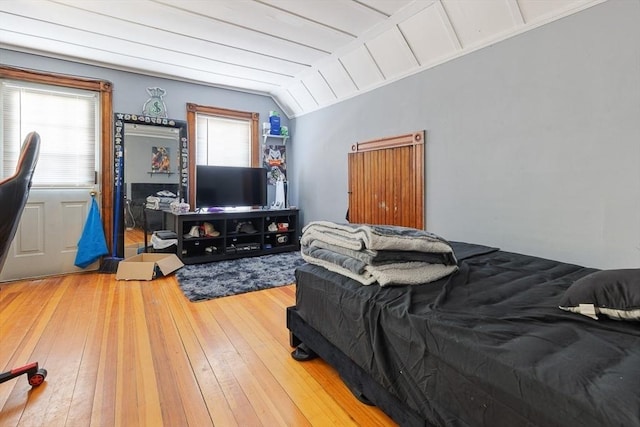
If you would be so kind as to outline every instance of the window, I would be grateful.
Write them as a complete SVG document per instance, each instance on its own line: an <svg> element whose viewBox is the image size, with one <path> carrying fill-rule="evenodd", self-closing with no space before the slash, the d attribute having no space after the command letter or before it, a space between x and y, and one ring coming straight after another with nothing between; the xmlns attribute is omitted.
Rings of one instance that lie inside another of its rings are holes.
<svg viewBox="0 0 640 427"><path fill-rule="evenodd" d="M33 187L60 186L92 186L95 182L95 171L99 169L98 160L99 120L99 92L16 81L3 80L0 87L0 102L2 106L2 143L0 149L3 155L2 170L1 177L8 177L14 173L23 139L33 129L39 133L42 141L38 164L33 179Z"/></svg>
<svg viewBox="0 0 640 427"><path fill-rule="evenodd" d="M221 117L204 114L197 114L196 119L196 165L238 166L251 166L251 122L246 120Z"/></svg>
<svg viewBox="0 0 640 427"><path fill-rule="evenodd" d="M254 112L246 112L187 103L187 118L189 137L189 153L192 153L189 160L189 200L195 200L195 164L235 166L248 166L259 167L261 163L261 153L258 132L259 114Z"/></svg>

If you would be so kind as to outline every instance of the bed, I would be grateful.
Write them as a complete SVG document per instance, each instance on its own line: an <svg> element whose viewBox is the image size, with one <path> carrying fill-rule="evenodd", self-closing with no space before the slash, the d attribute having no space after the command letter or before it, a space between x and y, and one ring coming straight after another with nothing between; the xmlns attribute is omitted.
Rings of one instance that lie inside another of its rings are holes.
<svg viewBox="0 0 640 427"><path fill-rule="evenodd" d="M640 321L616 320L600 313L598 320L559 307L575 286L601 274L598 270L462 242L449 242L457 259L458 271L426 284L397 286L363 285L356 280L318 265L306 264L296 270L296 305L287 309L287 326L291 335L291 345L300 349L297 357L300 361L318 355L334 367L354 394L365 403L377 405L401 426L640 426ZM635 305L637 294L623 296ZM635 282L635 289L640 290L640 282Z"/></svg>

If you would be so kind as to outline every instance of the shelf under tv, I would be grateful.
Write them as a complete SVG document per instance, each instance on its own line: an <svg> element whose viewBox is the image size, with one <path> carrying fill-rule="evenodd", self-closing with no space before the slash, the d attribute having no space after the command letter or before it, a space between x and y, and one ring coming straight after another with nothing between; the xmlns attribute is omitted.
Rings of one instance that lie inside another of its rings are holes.
<svg viewBox="0 0 640 427"><path fill-rule="evenodd" d="M230 259L271 254L299 250L299 230L298 209L245 209L243 210L229 210L217 212L199 212L177 213L165 211L164 223L166 228L178 233L177 254L184 264L204 263ZM195 236L192 232L193 227L197 227L197 231L205 229L204 223L210 224L219 235L201 235ZM273 223L279 229L273 230ZM250 227L242 224L251 224Z"/></svg>

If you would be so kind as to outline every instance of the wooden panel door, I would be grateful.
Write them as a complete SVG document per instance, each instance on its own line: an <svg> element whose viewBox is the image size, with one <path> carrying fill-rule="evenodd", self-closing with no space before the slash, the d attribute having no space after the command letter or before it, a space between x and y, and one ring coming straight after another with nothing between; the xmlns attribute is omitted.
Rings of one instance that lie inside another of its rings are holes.
<svg viewBox="0 0 640 427"><path fill-rule="evenodd" d="M348 156L349 178L349 222L356 223L399 225L421 229L425 229L424 208L424 144L425 130L414 133L369 141L354 144Z"/></svg>
<svg viewBox="0 0 640 427"><path fill-rule="evenodd" d="M32 187L4 267L0 275L0 282L94 270L100 266L97 262L83 270L74 265L78 249L77 245L82 233L91 204L90 188L54 188Z"/></svg>

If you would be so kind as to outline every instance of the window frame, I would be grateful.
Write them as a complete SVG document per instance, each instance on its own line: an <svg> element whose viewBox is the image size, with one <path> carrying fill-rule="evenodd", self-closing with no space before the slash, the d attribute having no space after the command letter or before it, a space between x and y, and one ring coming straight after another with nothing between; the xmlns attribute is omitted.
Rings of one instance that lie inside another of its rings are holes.
<svg viewBox="0 0 640 427"><path fill-rule="evenodd" d="M57 86L94 91L100 93L100 128L99 133L101 176L101 193L99 197L101 215L106 236L113 236L113 166L112 129L113 106L112 101L112 83L108 81L78 77L67 75L0 65L0 78ZM111 238L107 238L109 248L111 251Z"/></svg>
<svg viewBox="0 0 640 427"><path fill-rule="evenodd" d="M200 105L192 103L187 103L187 117L189 153L189 200L195 201L195 193L196 145L196 117L198 113L225 118L246 120L250 122L251 128L251 167L261 167L261 156L259 132L259 113L255 112L248 112L217 107Z"/></svg>

